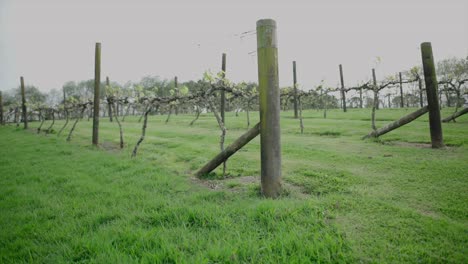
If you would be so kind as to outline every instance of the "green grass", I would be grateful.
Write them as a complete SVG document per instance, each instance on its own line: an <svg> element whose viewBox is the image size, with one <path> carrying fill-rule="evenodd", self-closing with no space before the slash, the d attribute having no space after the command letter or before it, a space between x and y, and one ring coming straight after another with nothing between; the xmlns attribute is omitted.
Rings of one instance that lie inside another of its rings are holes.
<svg viewBox="0 0 468 264"><path fill-rule="evenodd" d="M39 123L33 121L30 132L10 126L0 127L0 263L61 263L65 262L98 263L303 263L311 262L362 263L468 263L468 116L461 117L457 123L443 124L445 143L451 147L436 151L421 144L430 142L427 115L382 137L380 141L360 140L370 129L370 109L351 109L347 114L332 109L325 120L322 113L314 110L304 111L304 134L300 134L299 121L292 118L292 112L282 112L282 139L284 194L277 200L264 199L259 194L260 157L258 137L228 161L228 178L223 180L218 169L206 179L197 180L191 175L219 151L219 132L212 114L202 114L193 127L188 127L193 115L172 115L170 123L164 124L165 116L150 116L147 135L135 159L130 159L130 153L142 130L137 117L130 117L123 123L126 145L123 150L118 150L119 138L117 124L101 118L100 148L91 147L91 121L80 121L71 142L65 142L68 129L60 136L34 133ZM227 112L227 144L246 131L245 112L237 117ZM415 109L386 109L377 111L378 127ZM258 119L258 112L251 113L252 126ZM63 121L59 121L53 128L58 131ZM444 109L442 116L448 115L452 109Z"/></svg>

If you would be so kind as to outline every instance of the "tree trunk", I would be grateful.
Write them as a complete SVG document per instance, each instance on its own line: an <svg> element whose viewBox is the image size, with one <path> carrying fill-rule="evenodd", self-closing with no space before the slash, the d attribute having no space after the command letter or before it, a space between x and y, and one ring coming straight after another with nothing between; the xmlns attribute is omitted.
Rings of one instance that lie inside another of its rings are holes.
<svg viewBox="0 0 468 264"><path fill-rule="evenodd" d="M257 123L254 127L249 130L244 134L233 142L232 144L227 147L201 168L195 175L198 177L200 177L209 173L218 167L222 163L223 163L231 156L257 136L260 134L260 123Z"/></svg>
<svg viewBox="0 0 468 264"><path fill-rule="evenodd" d="M61 129L58 133L57 136L61 136L60 135L67 125L69 121L69 113L67 109L63 110L65 111L66 119L65 123Z"/></svg>
<svg viewBox="0 0 468 264"><path fill-rule="evenodd" d="M389 124L384 127L377 130L375 130L371 132L367 135L362 138L364 139L372 137L378 137L387 133L404 125L411 122L424 114L428 112L428 106L421 108L416 111L405 116Z"/></svg>
<svg viewBox="0 0 468 264"><path fill-rule="evenodd" d="M123 131L122 126L119 120L119 118L116 114L115 119L117 123L118 123L120 136L120 147L122 150L124 146ZM115 107L113 104L114 112L115 110L114 106Z"/></svg>
<svg viewBox="0 0 468 264"><path fill-rule="evenodd" d="M196 105L196 115L195 119L191 121L192 122L188 125L191 126L198 120L198 119L200 115L200 109L198 105Z"/></svg>
<svg viewBox="0 0 468 264"><path fill-rule="evenodd" d="M46 134L49 134L50 133L55 122L55 115L54 110L51 110L52 118L52 122L48 128L46 130Z"/></svg>
<svg viewBox="0 0 468 264"><path fill-rule="evenodd" d="M138 149L140 144L141 144L145 137L147 125L148 115L151 110L152 107L150 105L146 110L143 115L144 119L142 130L142 134L140 138L135 146L131 156L132 158L136 156L137 154Z"/></svg>

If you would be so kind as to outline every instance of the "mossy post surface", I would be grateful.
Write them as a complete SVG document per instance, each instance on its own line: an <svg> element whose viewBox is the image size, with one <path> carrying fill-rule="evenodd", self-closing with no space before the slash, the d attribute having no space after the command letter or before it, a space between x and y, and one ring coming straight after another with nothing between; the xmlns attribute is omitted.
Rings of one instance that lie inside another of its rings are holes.
<svg viewBox="0 0 468 264"><path fill-rule="evenodd" d="M278 70L278 54L277 45L276 22L270 18L257 21L257 45L258 67L260 110L261 162L261 188L264 196L273 198L279 196L281 191L281 153L280 130L280 100Z"/></svg>
<svg viewBox="0 0 468 264"><path fill-rule="evenodd" d="M341 89L342 103L344 113L345 112L347 112L346 101L346 94L344 85L344 81L342 65L340 63L339 68L340 75Z"/></svg>
<svg viewBox="0 0 468 264"><path fill-rule="evenodd" d="M226 103L225 91L223 90L221 90L221 99L220 108L221 118L224 125L226 124L225 121L225 101ZM226 67L226 55L224 52L222 55L222 65L221 67L223 79L225 77Z"/></svg>
<svg viewBox="0 0 468 264"><path fill-rule="evenodd" d="M297 80L296 65L296 61L293 61L293 79L294 97L294 118L298 118L298 104L297 87Z"/></svg>
<svg viewBox="0 0 468 264"><path fill-rule="evenodd" d="M442 129L440 113L438 93L438 86L433 55L431 43L429 42L425 42L421 44L421 50L423 67L425 84L426 88L427 100L429 111L429 119L432 148L440 148L444 147Z"/></svg>
<svg viewBox="0 0 468 264"><path fill-rule="evenodd" d="M100 84L101 62L101 45L100 43L96 43L95 50L95 69L94 88L94 92L93 115L93 123L92 144L94 145L98 145L99 120L99 114L100 108L99 110L100 102Z"/></svg>
<svg viewBox="0 0 468 264"><path fill-rule="evenodd" d="M22 116L24 125L24 129L27 129L28 127L27 114L27 110L25 94L25 90L24 79L22 75L20 78L21 93L22 101Z"/></svg>

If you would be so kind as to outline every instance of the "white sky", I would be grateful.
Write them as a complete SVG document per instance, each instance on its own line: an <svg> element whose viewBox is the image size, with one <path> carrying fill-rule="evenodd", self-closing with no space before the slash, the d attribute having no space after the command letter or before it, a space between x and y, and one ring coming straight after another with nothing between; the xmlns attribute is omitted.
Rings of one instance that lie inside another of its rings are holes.
<svg viewBox="0 0 468 264"><path fill-rule="evenodd" d="M162 78L172 78L177 75L180 81L201 79L204 70L219 71L222 51L227 53L227 77L234 81L257 81L256 54L247 54L256 50L256 36L251 35L241 39L237 34L255 29L256 20L263 18L272 18L277 21L278 31L280 86L292 85L292 61L297 60L298 82L305 89L312 88L325 78L327 85L336 86L339 79L338 64L343 64L345 84L350 87L363 80L367 80L378 55L382 60L377 69L377 79L404 70L421 63L419 44L426 41L432 42L435 58L440 59L453 56L468 56L468 0L388 0L280 1L215 0L159 1L79 0L75 1L59 0L0 0L0 90L5 90L18 86L19 76L23 75L27 84L34 84L44 91L54 88L60 89L66 81L92 79L94 74L94 42L102 42L102 80L108 75L111 80L123 83L129 80L137 81L146 74L158 75Z"/></svg>

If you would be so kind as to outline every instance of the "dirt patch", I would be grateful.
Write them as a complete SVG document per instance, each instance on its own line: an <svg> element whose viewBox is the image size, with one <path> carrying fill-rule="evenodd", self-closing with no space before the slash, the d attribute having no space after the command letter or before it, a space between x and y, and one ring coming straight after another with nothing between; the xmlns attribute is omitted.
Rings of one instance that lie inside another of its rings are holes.
<svg viewBox="0 0 468 264"><path fill-rule="evenodd" d="M191 182L196 185L206 188L213 191L218 191L222 190L239 193L240 192L246 192L253 188L260 186L260 176L243 176L241 177L235 177L218 180L203 179L199 179L194 177L190 178ZM282 183L284 196L299 198L306 198L310 196L301 186L295 185L289 182L283 181Z"/></svg>
<svg viewBox="0 0 468 264"><path fill-rule="evenodd" d="M106 142L102 142L98 144L99 148L104 150L112 152L116 152L120 151L120 143Z"/></svg>
<svg viewBox="0 0 468 264"><path fill-rule="evenodd" d="M432 148L432 147L431 143L423 143L413 142L395 141L390 141L392 142L388 142L388 145L400 146L404 147L423 148ZM449 149L455 147L453 146L447 146L442 149Z"/></svg>

